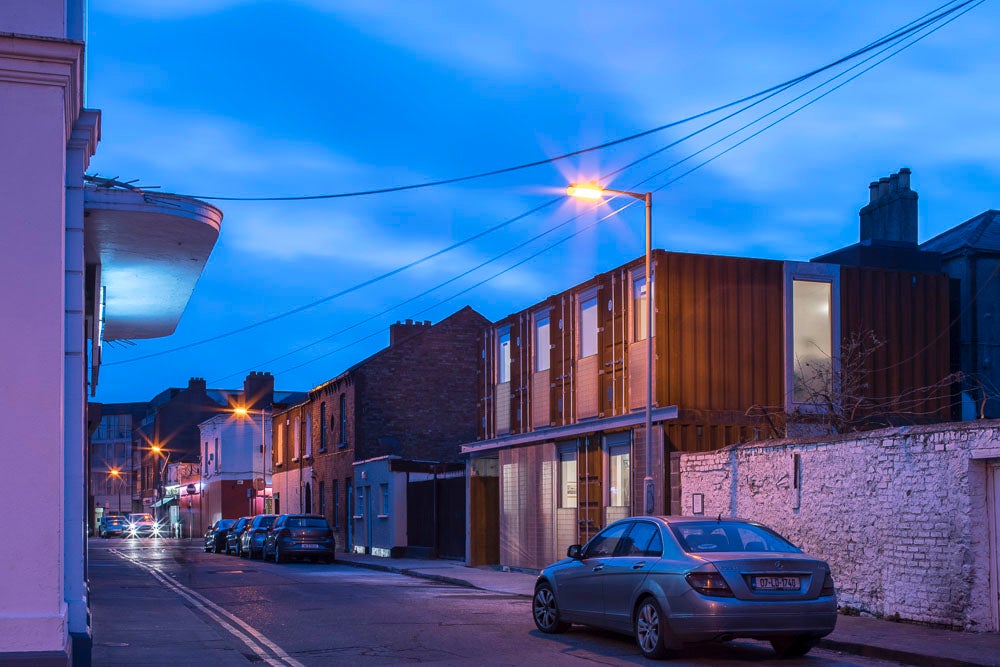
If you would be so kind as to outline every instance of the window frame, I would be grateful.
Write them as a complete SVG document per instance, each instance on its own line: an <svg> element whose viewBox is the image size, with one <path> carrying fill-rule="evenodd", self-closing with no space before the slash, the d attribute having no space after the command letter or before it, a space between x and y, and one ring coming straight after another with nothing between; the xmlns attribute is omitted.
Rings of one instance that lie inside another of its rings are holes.
<svg viewBox="0 0 1000 667"><path fill-rule="evenodd" d="M534 351L533 358L533 366L534 372L543 372L549 370L551 366L551 309L547 308L536 312L532 316L532 335ZM545 339L543 344L540 335L541 327L544 321ZM542 363L544 357L544 368Z"/></svg>
<svg viewBox="0 0 1000 667"><path fill-rule="evenodd" d="M597 287L580 292L577 296L576 312L578 324L577 358L584 359L597 355L599 348L599 320ZM593 328L590 334L593 340L593 350L585 355L585 335L587 343L591 340L587 335L588 331L585 327L585 320L584 315L585 309L590 310L588 305L593 303Z"/></svg>
<svg viewBox="0 0 1000 667"><path fill-rule="evenodd" d="M511 381L512 360L511 351L511 328L510 324L498 327L496 334L496 376L497 384L505 384Z"/></svg>
<svg viewBox="0 0 1000 667"><path fill-rule="evenodd" d="M818 404L795 400L795 372L794 285L796 281L828 283L830 288L831 365L832 381L835 382L840 370L840 358L842 342L841 333L840 288L840 266L831 264L795 262L785 262L784 296L785 390L785 410L789 413L818 413L824 411L824 407ZM831 390L835 395L839 389L834 385Z"/></svg>
<svg viewBox="0 0 1000 667"><path fill-rule="evenodd" d="M651 269L650 280L652 287L645 286L645 267L631 271L630 279L630 287L632 318L631 316L632 342L641 342L646 340L646 329L645 324L646 308L645 299L652 298L652 292L655 288L655 274ZM641 308L638 304L637 287L638 281L642 281L646 291ZM656 334L655 301L652 301L654 311L651 315L651 327L652 335L655 339Z"/></svg>
<svg viewBox="0 0 1000 667"><path fill-rule="evenodd" d="M558 490L558 507L561 509L579 509L579 455L575 441L572 445L567 445L559 447L557 451ZM566 478L566 473L564 465L570 458L572 460L574 471L574 479L570 483ZM567 484L569 483L573 484L573 504L567 504L568 491Z"/></svg>

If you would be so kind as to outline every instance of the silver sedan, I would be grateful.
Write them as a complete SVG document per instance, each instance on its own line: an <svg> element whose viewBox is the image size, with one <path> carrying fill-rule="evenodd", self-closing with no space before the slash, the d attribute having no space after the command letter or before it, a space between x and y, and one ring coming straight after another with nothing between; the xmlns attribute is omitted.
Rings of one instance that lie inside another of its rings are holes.
<svg viewBox="0 0 1000 667"><path fill-rule="evenodd" d="M532 605L535 624L544 633L564 632L572 622L633 634L644 656L661 659L684 644L726 640L738 637L769 640L776 652L784 656L802 656L835 627L837 611L834 583L827 562L809 556L776 533L758 523L734 519L695 517L639 517L618 520L593 537L585 546L569 546L567 558L544 569L537 579Z"/></svg>

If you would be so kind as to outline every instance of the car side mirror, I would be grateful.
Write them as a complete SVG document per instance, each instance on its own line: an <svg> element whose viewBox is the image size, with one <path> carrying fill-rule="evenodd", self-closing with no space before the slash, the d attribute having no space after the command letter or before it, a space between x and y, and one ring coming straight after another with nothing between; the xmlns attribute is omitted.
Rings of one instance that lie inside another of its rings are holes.
<svg viewBox="0 0 1000 667"><path fill-rule="evenodd" d="M567 548L567 557L574 559L582 559L582 546L578 544L574 544Z"/></svg>

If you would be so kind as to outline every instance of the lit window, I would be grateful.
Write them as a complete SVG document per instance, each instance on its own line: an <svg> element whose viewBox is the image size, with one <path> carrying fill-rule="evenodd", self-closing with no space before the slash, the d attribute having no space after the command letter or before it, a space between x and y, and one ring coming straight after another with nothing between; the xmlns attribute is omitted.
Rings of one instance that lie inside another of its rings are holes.
<svg viewBox="0 0 1000 667"><path fill-rule="evenodd" d="M800 403L822 403L832 393L832 352L831 283L793 279L793 401Z"/></svg>
<svg viewBox="0 0 1000 667"><path fill-rule="evenodd" d="M609 505L615 507L625 507L630 505L630 447L626 445L610 447L608 451L610 467L609 474Z"/></svg>
<svg viewBox="0 0 1000 667"><path fill-rule="evenodd" d="M389 516L390 501L389 503L389 484L381 484L380 486L382 501L382 516Z"/></svg>
<svg viewBox="0 0 1000 667"><path fill-rule="evenodd" d="M510 327L505 327L499 330L498 336L498 383L505 383L510 381L511 356L510 341Z"/></svg>
<svg viewBox="0 0 1000 667"><path fill-rule="evenodd" d="M560 506L564 508L576 508L578 505L578 498L577 487L578 483L577 466L577 457L575 451L560 451L559 456L560 498Z"/></svg>
<svg viewBox="0 0 1000 667"><path fill-rule="evenodd" d="M535 326L535 371L544 371L550 369L550 323L548 311L542 313L536 314L534 322Z"/></svg>
<svg viewBox="0 0 1000 667"><path fill-rule="evenodd" d="M648 307L647 304L647 288L644 270L633 276L633 294L632 307L633 341L646 340Z"/></svg>
<svg viewBox="0 0 1000 667"><path fill-rule="evenodd" d="M593 296L580 301L580 358L591 356L597 354L597 297Z"/></svg>

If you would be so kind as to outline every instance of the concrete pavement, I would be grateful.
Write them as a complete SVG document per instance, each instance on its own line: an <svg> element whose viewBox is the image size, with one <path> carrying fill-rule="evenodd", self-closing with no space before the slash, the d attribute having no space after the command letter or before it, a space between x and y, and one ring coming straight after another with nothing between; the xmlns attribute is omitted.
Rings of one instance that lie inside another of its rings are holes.
<svg viewBox="0 0 1000 667"><path fill-rule="evenodd" d="M868 657L930 667L1000 666L1000 633L971 633L939 629L906 623L892 622L864 617L840 616L835 631L819 643L821 647ZM494 567L468 567L459 562L446 560L390 559L358 554L337 554L339 562L365 568L382 570L490 591L532 597L535 573L501 570Z"/></svg>

